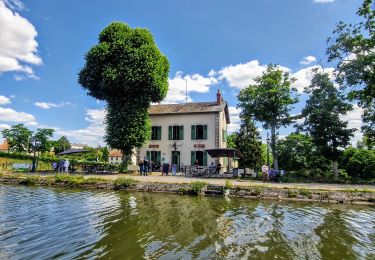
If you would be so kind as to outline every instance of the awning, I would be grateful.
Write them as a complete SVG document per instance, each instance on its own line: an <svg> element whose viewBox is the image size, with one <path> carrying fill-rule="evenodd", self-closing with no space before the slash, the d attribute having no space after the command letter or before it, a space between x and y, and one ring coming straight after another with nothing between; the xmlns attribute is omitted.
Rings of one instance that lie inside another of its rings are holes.
<svg viewBox="0 0 375 260"><path fill-rule="evenodd" d="M66 150L56 155L65 155L79 153L84 153L89 152L88 150L80 149L70 149Z"/></svg>
<svg viewBox="0 0 375 260"><path fill-rule="evenodd" d="M242 158L243 156L239 150L232 148L221 148L219 149L208 149L204 150L213 158L224 157L229 157L233 158L236 157L240 157Z"/></svg>

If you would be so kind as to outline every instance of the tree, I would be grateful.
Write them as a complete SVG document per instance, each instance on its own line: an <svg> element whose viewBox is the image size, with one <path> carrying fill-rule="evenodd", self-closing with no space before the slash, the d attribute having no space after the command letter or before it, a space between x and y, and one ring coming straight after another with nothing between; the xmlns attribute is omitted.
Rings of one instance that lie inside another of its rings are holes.
<svg viewBox="0 0 375 260"><path fill-rule="evenodd" d="M249 167L253 169L260 169L262 162L262 150L261 146L262 144L260 140L260 136L254 123L251 119L247 118L242 118L242 121L240 129L236 136L234 140L235 146L243 155L243 158L239 158L239 163L241 167Z"/></svg>
<svg viewBox="0 0 375 260"><path fill-rule="evenodd" d="M239 103L238 107L242 108L242 116L245 117L252 118L263 123L263 127L271 129L271 147L273 158L274 168L278 170L277 149L276 151L277 130L279 127L288 125L293 122L290 112L293 107L292 105L298 102L298 98L292 96L296 89L290 87L294 79L289 78L289 73L283 71L276 65L270 64L262 76L255 78L255 85L251 85L240 91L240 94L238 95Z"/></svg>
<svg viewBox="0 0 375 260"><path fill-rule="evenodd" d="M137 28L133 29L121 22L113 22L99 34L99 43L91 48L85 57L86 62L79 74L79 82L90 96L107 102L106 127L105 140L110 147L121 150L124 155L130 155L133 148L141 146L149 137L151 133L151 125L148 112L151 102L161 102L166 96L168 89L168 83L169 63L167 59L158 49L150 32L146 29Z"/></svg>
<svg viewBox="0 0 375 260"><path fill-rule="evenodd" d="M237 138L237 134L238 133L235 132L231 133L231 134L227 136L227 140L226 145L227 143L227 148L237 148L235 142L236 136Z"/></svg>
<svg viewBox="0 0 375 260"><path fill-rule="evenodd" d="M18 153L28 152L30 145L30 140L32 135L32 131L31 131L22 124L18 124L13 126L9 129L3 129L1 133L3 137L7 140L9 146L9 150L13 152L20 152Z"/></svg>
<svg viewBox="0 0 375 260"><path fill-rule="evenodd" d="M344 152L342 158L340 166L345 169L349 176L356 178L369 179L375 178L375 151L373 150L361 149L357 149L352 147L348 147Z"/></svg>
<svg viewBox="0 0 375 260"><path fill-rule="evenodd" d="M38 128L37 131L33 137L33 139L34 143L32 143L33 146L35 142L36 140L37 146L33 148L35 149L35 150L42 153L42 154L51 150L53 144L50 139L53 135L54 131L53 129L43 128Z"/></svg>
<svg viewBox="0 0 375 260"><path fill-rule="evenodd" d="M325 158L321 156L310 135L299 133L292 133L284 139L278 141L277 147L280 167L286 170L292 171L293 170L301 170L320 169L327 170L326 164L327 165Z"/></svg>
<svg viewBox="0 0 375 260"><path fill-rule="evenodd" d="M70 142L69 141L66 136L63 136L58 139L58 140L54 142L53 147L54 145L54 153L57 154L71 148Z"/></svg>
<svg viewBox="0 0 375 260"><path fill-rule="evenodd" d="M109 151L107 147L103 147L102 150L102 161L107 162L108 162L109 158Z"/></svg>
<svg viewBox="0 0 375 260"><path fill-rule="evenodd" d="M328 73L321 73L316 70L310 86L305 88L305 92L311 95L302 111L302 115L305 119L304 123L301 125L301 129L310 134L314 143L322 154L323 156L332 161L332 167L335 178L338 176L338 160L341 153L340 149L345 148L349 143L350 137L352 137L355 129L347 129L347 122L345 122L340 119L340 115L344 115L352 109L352 105L346 102L344 95L337 90L329 77Z"/></svg>
<svg viewBox="0 0 375 260"><path fill-rule="evenodd" d="M365 123L362 128L366 136L371 140L375 141L375 12L374 8L375 4L373 0L364 0L362 5L356 13L362 18L362 21L356 24L347 24L343 22L339 22L333 33L334 35L328 39L329 46L327 49L328 61L337 61L337 80L342 87L352 87L348 95L350 99L357 99L359 105L364 108L363 121Z"/></svg>

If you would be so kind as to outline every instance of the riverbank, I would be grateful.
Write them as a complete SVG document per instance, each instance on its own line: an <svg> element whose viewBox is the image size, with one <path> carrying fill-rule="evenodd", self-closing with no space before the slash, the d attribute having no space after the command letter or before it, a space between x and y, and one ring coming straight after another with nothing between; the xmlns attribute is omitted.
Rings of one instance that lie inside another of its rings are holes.
<svg viewBox="0 0 375 260"><path fill-rule="evenodd" d="M69 175L41 175L19 174L0 174L0 183L9 184L37 185L44 186L50 186L89 189L126 190L148 192L159 192L194 195L209 195L248 198L286 200L340 203L365 204L375 204L375 187L370 185L350 185L328 184L296 184L264 183L252 181L214 179L195 179L178 176L143 176L121 175L98 176L96 175L87 176Z"/></svg>

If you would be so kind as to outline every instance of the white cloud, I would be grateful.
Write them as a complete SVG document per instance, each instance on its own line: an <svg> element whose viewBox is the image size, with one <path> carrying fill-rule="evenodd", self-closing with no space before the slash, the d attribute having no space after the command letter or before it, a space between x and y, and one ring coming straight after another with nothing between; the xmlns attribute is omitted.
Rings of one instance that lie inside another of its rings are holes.
<svg viewBox="0 0 375 260"><path fill-rule="evenodd" d="M34 105L40 108L45 109L57 108L69 105L73 105L73 106L75 105L70 102L52 103L54 102L35 102Z"/></svg>
<svg viewBox="0 0 375 260"><path fill-rule="evenodd" d="M163 101L166 103L178 103L186 101L186 83L187 85L187 91L188 97L187 95L188 102L192 102L191 96L190 98L189 93L194 92L201 93L205 93L209 92L210 86L217 83L217 79L209 76L207 77L197 74L189 75L185 75L180 71L175 74L175 76L169 79L169 88L166 99Z"/></svg>
<svg viewBox="0 0 375 260"><path fill-rule="evenodd" d="M0 105L4 105L12 103L11 102L10 98L0 95Z"/></svg>
<svg viewBox="0 0 375 260"><path fill-rule="evenodd" d="M241 110L235 107L231 107L227 108L229 109L230 120L232 122L228 125L228 129L227 129L229 134L235 132L239 130L240 128L241 121L239 116L241 111Z"/></svg>
<svg viewBox="0 0 375 260"><path fill-rule="evenodd" d="M72 142L79 143L85 143L91 146L104 145L103 138L105 134L105 129L104 120L106 113L105 109L87 109L85 120L89 122L88 126L82 129L71 130L67 130L59 128L53 128L56 130L56 134L60 136L64 135L68 137Z"/></svg>
<svg viewBox="0 0 375 260"><path fill-rule="evenodd" d="M36 119L33 115L23 112L18 112L10 108L4 108L0 107L0 121L5 122L25 123L31 125L36 124Z"/></svg>
<svg viewBox="0 0 375 260"><path fill-rule="evenodd" d="M7 124L0 124L0 130L7 129L9 129L11 126Z"/></svg>
<svg viewBox="0 0 375 260"><path fill-rule="evenodd" d="M330 3L334 2L334 0L313 0L314 3Z"/></svg>
<svg viewBox="0 0 375 260"><path fill-rule="evenodd" d="M305 56L307 57L303 57L303 58L300 62L300 64L307 65L308 65L316 61L316 58L313 56Z"/></svg>
<svg viewBox="0 0 375 260"><path fill-rule="evenodd" d="M344 121L348 122L348 128L353 128L357 129L354 133L354 138L353 136L351 140L352 144L356 144L358 140L362 140L363 134L361 130L361 128L363 124L362 117L363 113L363 109L357 105L353 105L353 110L349 111L346 115L340 116L340 119Z"/></svg>
<svg viewBox="0 0 375 260"><path fill-rule="evenodd" d="M328 73L332 81L334 78L334 68L324 68L324 69L320 66L315 65L317 66L312 66L301 69L296 72L291 74L292 77L296 79L296 81L291 85L296 88L298 92L302 93L303 92L305 87L307 87L311 85L311 81L313 77L313 70L317 68L318 72L323 72Z"/></svg>
<svg viewBox="0 0 375 260"><path fill-rule="evenodd" d="M34 74L34 72L30 65L41 65L42 61L37 52L38 43L35 39L37 35L37 32L34 26L26 19L16 12L10 9L23 9L23 4L18 0L0 0L0 47L0 73L7 72L15 72L22 73L28 77L37 78ZM21 80L24 76L19 75L16 79Z"/></svg>

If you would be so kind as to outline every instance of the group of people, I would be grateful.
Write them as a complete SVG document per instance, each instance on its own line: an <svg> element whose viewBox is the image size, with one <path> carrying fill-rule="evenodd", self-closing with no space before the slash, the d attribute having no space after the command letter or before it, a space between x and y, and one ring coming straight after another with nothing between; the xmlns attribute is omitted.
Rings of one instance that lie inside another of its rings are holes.
<svg viewBox="0 0 375 260"><path fill-rule="evenodd" d="M140 160L139 163L139 167L140 175L146 175L144 176L148 175L148 173L152 172L153 166L153 162L151 161L149 161L145 158L144 160Z"/></svg>
<svg viewBox="0 0 375 260"><path fill-rule="evenodd" d="M69 171L69 169L70 163L68 159L62 159L58 162L54 162L52 163L52 167L54 171L60 173L65 173L63 172L68 173Z"/></svg>
<svg viewBox="0 0 375 260"><path fill-rule="evenodd" d="M262 176L263 182L268 182L272 181L275 182L279 182L282 175L284 175L284 171L282 170L274 170L274 169L269 167L265 165L263 165L262 168Z"/></svg>
<svg viewBox="0 0 375 260"><path fill-rule="evenodd" d="M209 173L212 173L219 174L222 168L222 166L220 162L216 165L215 166L214 162L212 162L209 167Z"/></svg>

